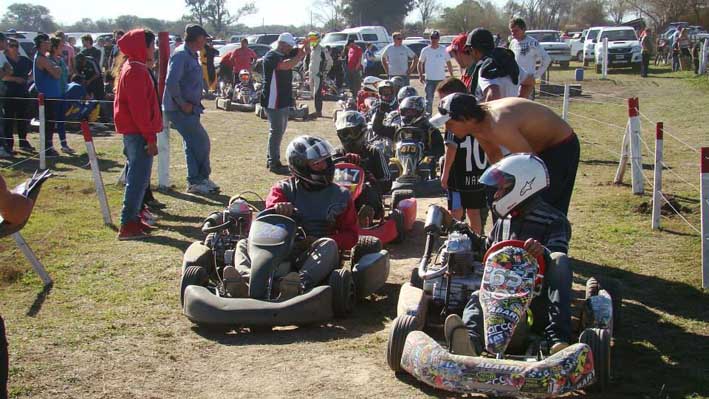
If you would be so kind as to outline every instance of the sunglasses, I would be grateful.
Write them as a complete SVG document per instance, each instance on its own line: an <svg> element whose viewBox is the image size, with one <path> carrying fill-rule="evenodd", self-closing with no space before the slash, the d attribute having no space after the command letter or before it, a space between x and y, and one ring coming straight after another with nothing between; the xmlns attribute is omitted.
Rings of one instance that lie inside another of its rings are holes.
<svg viewBox="0 0 709 399"><path fill-rule="evenodd" d="M401 37L395 37L394 40L403 40L403 38Z"/></svg>
<svg viewBox="0 0 709 399"><path fill-rule="evenodd" d="M17 48L20 47L16 44L9 44L8 47L13 48Z"/></svg>

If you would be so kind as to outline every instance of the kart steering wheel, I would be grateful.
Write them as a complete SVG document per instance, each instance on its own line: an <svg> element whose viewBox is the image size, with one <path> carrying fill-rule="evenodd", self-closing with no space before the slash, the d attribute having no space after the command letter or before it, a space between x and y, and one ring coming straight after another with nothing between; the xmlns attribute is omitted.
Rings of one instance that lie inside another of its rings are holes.
<svg viewBox="0 0 709 399"><path fill-rule="evenodd" d="M494 253L505 247L512 247L524 249L525 242L520 240L505 240L497 243L491 246L486 252L483 257L482 262L484 266L489 256ZM537 261L539 267L537 275L535 279L535 287L541 287L545 273L546 269L546 261L544 255L542 255L535 257Z"/></svg>

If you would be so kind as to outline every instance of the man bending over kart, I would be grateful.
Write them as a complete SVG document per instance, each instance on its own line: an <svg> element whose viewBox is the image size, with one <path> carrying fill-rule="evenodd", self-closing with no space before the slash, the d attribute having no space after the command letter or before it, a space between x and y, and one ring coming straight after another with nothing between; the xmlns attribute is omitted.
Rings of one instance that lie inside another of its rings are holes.
<svg viewBox="0 0 709 399"><path fill-rule="evenodd" d="M550 188L541 196L550 204L567 215L573 189L580 155L580 146L579 141L572 128L551 109L541 104L521 98L506 98L481 104L471 95L458 93L454 93L441 100L438 115L430 120L435 127L445 125L446 129L461 139L470 134L480 143L490 162L497 162L507 153L533 153L538 155L545 163L549 171L550 179Z"/></svg>
<svg viewBox="0 0 709 399"><path fill-rule="evenodd" d="M363 115L356 111L347 111L338 114L335 125L338 136L343 146L336 150L336 155L340 157L344 156L346 161L352 163L360 165L367 174L366 181L362 193L354 203L361 217L366 216L370 218L382 218L384 214L384 209L381 198L383 193L388 192L391 187L391 176L387 161L383 155L382 151L366 142L367 123Z"/></svg>
<svg viewBox="0 0 709 399"><path fill-rule="evenodd" d="M543 200L539 194L549 187L549 175L543 161L537 156L530 154L512 154L493 165L481 176L480 182L488 188L493 197L492 208L499 217L494 224L489 236L485 238L473 233L483 253L494 244L507 240L525 240L524 248L534 257L543 256L548 260L541 292L532 302L530 308L537 326L545 327L543 332L550 343L550 353L555 353L567 347L571 339L571 297L572 271L565 267L558 267L550 259L551 252L567 253L571 232L571 228L566 216ZM462 319L456 314L449 315L445 323L445 330L452 353L473 356L480 353L483 346L483 317L478 290L472 294L464 310ZM467 334L455 333L460 329L466 329Z"/></svg>
<svg viewBox="0 0 709 399"><path fill-rule="evenodd" d="M307 236L294 251L291 257L294 267L299 271L289 273L280 282L280 299L290 298L313 288L326 278L337 265L324 264L319 261L321 254L349 250L357 243L358 237L357 216L353 201L348 190L333 183L334 172L333 149L327 141L319 137L307 136L299 136L291 142L286 151L291 177L278 182L271 189L266 199L265 209L272 208L276 213L290 217L297 213L298 224L303 228ZM246 297L248 290L246 283L250 274L251 261L248 252L246 238L238 241L235 259L236 267L230 266L225 267L223 273L225 287L233 297Z"/></svg>

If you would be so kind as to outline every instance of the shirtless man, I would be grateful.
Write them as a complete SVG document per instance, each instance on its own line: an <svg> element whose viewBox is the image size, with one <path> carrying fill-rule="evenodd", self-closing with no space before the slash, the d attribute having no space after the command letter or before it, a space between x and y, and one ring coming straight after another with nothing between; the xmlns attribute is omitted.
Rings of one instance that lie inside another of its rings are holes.
<svg viewBox="0 0 709 399"><path fill-rule="evenodd" d="M573 189L580 155L580 144L572 128L551 109L543 105L524 99L511 97L479 104L472 95L455 93L445 97L440 103L438 115L430 120L435 127L445 124L446 130L451 132L457 137L462 138L471 133L479 142L491 163L495 163L509 153L535 153L546 163L550 177L550 188L542 195L543 199L567 215Z"/></svg>

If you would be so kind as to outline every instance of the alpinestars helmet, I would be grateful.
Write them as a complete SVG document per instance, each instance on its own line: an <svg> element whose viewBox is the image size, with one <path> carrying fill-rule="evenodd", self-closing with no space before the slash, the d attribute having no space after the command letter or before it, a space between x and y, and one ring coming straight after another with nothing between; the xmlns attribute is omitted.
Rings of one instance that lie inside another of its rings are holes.
<svg viewBox="0 0 709 399"><path fill-rule="evenodd" d="M490 192L494 192L492 206L497 215L502 218L506 217L509 213L540 192L548 188L549 184L549 174L543 161L535 155L527 153L518 153L507 156L487 169L480 178L480 183L488 187Z"/></svg>

